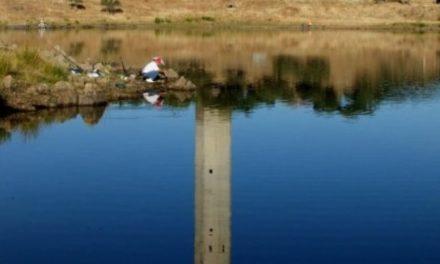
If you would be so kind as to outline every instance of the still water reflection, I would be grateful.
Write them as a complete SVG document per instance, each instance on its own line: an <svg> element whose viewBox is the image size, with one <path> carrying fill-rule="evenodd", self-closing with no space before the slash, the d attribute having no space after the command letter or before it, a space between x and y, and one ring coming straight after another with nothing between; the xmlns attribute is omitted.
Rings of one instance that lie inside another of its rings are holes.
<svg viewBox="0 0 440 264"><path fill-rule="evenodd" d="M440 158L440 123L436 115L440 110L438 35L406 35L383 33L322 32L302 33L289 32L259 33L210 32L209 34L131 31L87 32L47 32L42 39L20 32L7 32L0 35L16 42L34 42L38 45L59 44L80 59L117 61L120 54L127 58L128 64L139 67L152 53L163 53L168 64L198 84L199 89L193 94L167 93L163 107L157 108L143 101L118 103L103 107L51 109L30 113L0 113L0 263L412 263L438 263L440 259L440 167L437 162Z"/></svg>

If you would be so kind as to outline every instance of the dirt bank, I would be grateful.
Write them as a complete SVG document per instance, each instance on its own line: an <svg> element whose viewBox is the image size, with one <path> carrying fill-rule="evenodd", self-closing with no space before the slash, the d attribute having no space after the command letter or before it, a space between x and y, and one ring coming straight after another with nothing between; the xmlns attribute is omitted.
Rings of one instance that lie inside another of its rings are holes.
<svg viewBox="0 0 440 264"><path fill-rule="evenodd" d="M68 1L62 0L45 1L29 0L21 0L11 1L1 0L0 9L1 14L0 23L4 27L17 27L36 26L42 17L48 25L57 26L84 27L95 27L115 24L121 26L143 25L194 26L198 25L209 26L280 26L307 24L337 28L392 27L402 27L402 24L418 27L422 26L437 27L440 16L440 7L431 0L410 0L408 4L403 4L396 1L354 0L356 1L340 0L329 1L323 0L288 0L282 1L260 0L232 0L228 1L220 0L194 1L183 0L155 1L121 0L120 12L112 14L102 11L103 7L98 0L82 0L83 9L71 8Z"/></svg>

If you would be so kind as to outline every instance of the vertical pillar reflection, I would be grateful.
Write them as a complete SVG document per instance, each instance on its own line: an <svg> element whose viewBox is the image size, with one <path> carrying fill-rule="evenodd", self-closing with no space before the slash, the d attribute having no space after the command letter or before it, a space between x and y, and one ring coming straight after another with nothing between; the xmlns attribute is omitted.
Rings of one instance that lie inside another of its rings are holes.
<svg viewBox="0 0 440 264"><path fill-rule="evenodd" d="M230 251L231 247L230 242L231 197L230 176L231 116L230 112L223 112L219 110L197 106L196 127L196 186L195 203L196 209L195 260L195 264L225 264L230 263Z"/></svg>

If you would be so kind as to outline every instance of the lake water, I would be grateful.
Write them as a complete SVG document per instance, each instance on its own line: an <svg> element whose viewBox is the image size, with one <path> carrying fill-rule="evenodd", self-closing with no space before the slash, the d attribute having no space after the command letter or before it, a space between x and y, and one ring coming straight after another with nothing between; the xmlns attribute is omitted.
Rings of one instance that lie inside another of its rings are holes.
<svg viewBox="0 0 440 264"><path fill-rule="evenodd" d="M256 32L78 31L33 33L29 32L0 32L0 40L44 48L59 45L79 60L118 62L121 56L126 64L138 69L153 55L162 54L168 67L172 67L199 86L195 94L166 93L163 105L159 107L142 100L116 103L101 107L68 108L27 113L0 113L0 264L33 263L305 263L440 263L440 37L436 34L413 34L366 32Z"/></svg>

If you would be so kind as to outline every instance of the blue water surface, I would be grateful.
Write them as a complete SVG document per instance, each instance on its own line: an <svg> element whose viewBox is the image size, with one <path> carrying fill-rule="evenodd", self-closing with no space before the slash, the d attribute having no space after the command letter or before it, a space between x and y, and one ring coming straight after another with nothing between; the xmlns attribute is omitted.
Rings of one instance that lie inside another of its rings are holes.
<svg viewBox="0 0 440 264"><path fill-rule="evenodd" d="M440 185L440 121L435 117L440 111L440 98L435 94L430 99L399 102L382 102L373 114L347 117L332 113L318 113L309 106L291 106L279 100L273 106L260 106L247 113L232 111L231 124L231 154L231 263L438 263L440 259ZM61 123L52 123L42 128L35 137L26 137L16 132L11 139L0 146L0 264L29 263L194 263L195 211L195 179L196 105L181 109L164 107L160 109L144 105L114 104L107 109L99 123L93 126L86 125L79 116Z"/></svg>

